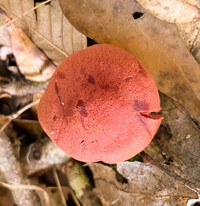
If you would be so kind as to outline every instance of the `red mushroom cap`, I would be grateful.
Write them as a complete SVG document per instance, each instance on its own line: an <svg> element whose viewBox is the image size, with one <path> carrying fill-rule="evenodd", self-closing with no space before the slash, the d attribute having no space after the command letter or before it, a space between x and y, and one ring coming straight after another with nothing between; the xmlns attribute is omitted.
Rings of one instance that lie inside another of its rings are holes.
<svg viewBox="0 0 200 206"><path fill-rule="evenodd" d="M161 115L154 115L150 113L160 111L160 101L158 91L155 82L150 74L138 61L135 57L121 49L107 44L96 45L70 55L64 62L59 65L50 81L48 86L39 104L38 111L39 120L44 130L58 147L75 159L85 162L91 162L102 161L106 163L117 163L128 159L134 156L143 150L150 142L157 131L162 120Z"/></svg>

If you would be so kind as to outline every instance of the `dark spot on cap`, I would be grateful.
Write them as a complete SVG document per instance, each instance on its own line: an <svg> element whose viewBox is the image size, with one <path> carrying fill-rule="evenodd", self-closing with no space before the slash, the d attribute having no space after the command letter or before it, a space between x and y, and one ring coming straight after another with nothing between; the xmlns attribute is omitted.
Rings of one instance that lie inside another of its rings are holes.
<svg viewBox="0 0 200 206"><path fill-rule="evenodd" d="M86 103L82 100L78 100L76 107L78 110L86 107Z"/></svg>
<svg viewBox="0 0 200 206"><path fill-rule="evenodd" d="M86 108L86 103L82 100L78 100L76 107L78 111L81 115L83 117L87 117L88 115Z"/></svg>
<svg viewBox="0 0 200 206"><path fill-rule="evenodd" d="M82 140L80 143L81 146L84 147L86 146L85 141L86 140Z"/></svg>
<svg viewBox="0 0 200 206"><path fill-rule="evenodd" d="M58 72L57 74L60 79L65 79L65 74L62 72Z"/></svg>
<svg viewBox="0 0 200 206"><path fill-rule="evenodd" d="M55 114L53 117L53 121L56 121L57 117Z"/></svg>
<svg viewBox="0 0 200 206"><path fill-rule="evenodd" d="M147 111L148 109L149 104L143 101L137 100L135 100L133 106L135 111L141 111L139 112L143 111Z"/></svg>
<svg viewBox="0 0 200 206"><path fill-rule="evenodd" d="M89 83L91 84L95 84L95 80L93 76L91 75L89 75L88 80Z"/></svg>

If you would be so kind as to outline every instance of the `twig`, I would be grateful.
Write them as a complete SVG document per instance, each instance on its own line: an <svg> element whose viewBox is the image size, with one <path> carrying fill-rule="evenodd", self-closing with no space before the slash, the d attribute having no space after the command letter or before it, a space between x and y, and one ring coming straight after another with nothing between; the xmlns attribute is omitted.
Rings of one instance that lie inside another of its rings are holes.
<svg viewBox="0 0 200 206"><path fill-rule="evenodd" d="M71 196L73 200L76 205L77 206L81 206L77 198L72 189L70 191Z"/></svg>
<svg viewBox="0 0 200 206"><path fill-rule="evenodd" d="M61 186L59 179L57 174L56 169L57 168L53 167L53 173L56 183L56 184L58 187L58 188L60 195L62 203L64 206L67 206L67 204L65 200L65 199Z"/></svg>
<svg viewBox="0 0 200 206"><path fill-rule="evenodd" d="M168 175L178 181L183 184L188 188L193 191L198 195L196 196L199 196L200 190L199 188L195 188L197 187L191 182L183 178L175 173L171 171L167 168L162 165L158 162L156 161L149 155L145 152L144 151L139 154L146 160L146 161L150 163L154 166L161 170Z"/></svg>
<svg viewBox="0 0 200 206"><path fill-rule="evenodd" d="M11 190L22 189L33 190L42 192L44 196L45 201L47 206L50 206L50 202L48 193L45 190L38 186L34 185L28 185L18 184L12 185L14 184L9 184L2 182L0 182L0 185L6 188Z"/></svg>
<svg viewBox="0 0 200 206"><path fill-rule="evenodd" d="M25 106L21 109L19 110L15 113L14 112L11 116L13 120L14 119L16 118L24 112L29 109L35 105L39 103L40 99L37 100Z"/></svg>

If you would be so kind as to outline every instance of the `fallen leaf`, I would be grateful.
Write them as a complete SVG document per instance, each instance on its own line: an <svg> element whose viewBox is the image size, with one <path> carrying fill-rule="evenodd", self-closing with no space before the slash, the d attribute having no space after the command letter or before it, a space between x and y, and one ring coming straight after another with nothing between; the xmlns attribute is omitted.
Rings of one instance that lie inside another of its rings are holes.
<svg viewBox="0 0 200 206"><path fill-rule="evenodd" d="M8 15L19 22L22 29L41 50L57 65L61 62L70 54L87 47L87 41L86 37L76 30L68 21L64 16L60 8L59 1L52 0L50 3L41 6L33 0L25 0L27 1L19 0L0 0L0 7L6 11ZM7 27L5 27L6 23L3 15L0 15L0 44L10 46L11 43L8 37ZM34 9L34 5L38 7L37 9Z"/></svg>
<svg viewBox="0 0 200 206"><path fill-rule="evenodd" d="M166 1L156 0L157 1L143 0L138 0L144 7L146 9L155 16L161 19L169 22L176 23L179 33L185 44L198 62L199 64L200 62L200 50L199 52L200 44L200 33L199 31L200 27L200 23L199 18L197 19L193 18L196 14L193 12L197 11L199 16L200 8L200 1L198 0L187 0L181 1L183 0L174 1L170 0Z"/></svg>
<svg viewBox="0 0 200 206"><path fill-rule="evenodd" d="M197 122L193 120L187 112L178 104L166 96L162 94L160 94L161 99L162 113L164 117L161 126L152 142L150 144L145 150L153 159L163 165L167 169L193 184L195 188L200 188L200 158L200 127Z"/></svg>
<svg viewBox="0 0 200 206"><path fill-rule="evenodd" d="M153 0L155 1L149 0L137 0L141 5L153 15L162 20L164 20L171 23L185 23L198 20L200 19L200 11L198 7L198 1L190 0L164 0L166 1L160 0Z"/></svg>
<svg viewBox="0 0 200 206"><path fill-rule="evenodd" d="M29 38L20 28L17 24L13 23L8 24L8 28L10 35L13 53L15 57L17 63L19 67L20 72L24 75L26 79L33 81L42 82L44 82L50 78L54 72L56 68L56 66L46 57L42 51L38 49L35 45ZM5 13L5 16L8 22L11 20Z"/></svg>
<svg viewBox="0 0 200 206"><path fill-rule="evenodd" d="M136 206L144 205L153 206L170 205L174 205L179 206L186 205L187 201L192 198L196 198L196 194L177 182L172 178L167 175L158 169L147 163L135 162L124 162L117 164L117 171L129 181L125 183L118 182L116 178L116 174L112 168L98 163L89 164L94 176L95 187L96 186L94 190L101 199L108 203L108 205L123 206L133 205Z"/></svg>
<svg viewBox="0 0 200 206"><path fill-rule="evenodd" d="M184 42L186 46L190 51L193 55L199 64L200 62L200 21L196 21L192 22L184 24L176 24L177 27L180 35Z"/></svg>
<svg viewBox="0 0 200 206"><path fill-rule="evenodd" d="M188 50L186 48L178 34L176 26L157 19L144 10L136 0L126 0L122 1L112 0L108 1L104 0L99 1L83 0L85 1L77 0L72 1L68 0L59 0L64 13L72 24L81 32L100 43L107 43L115 45L124 49L136 56L141 62L152 74L157 84L159 90L183 105L187 111L189 111L192 116L200 121L200 71L199 66Z"/></svg>

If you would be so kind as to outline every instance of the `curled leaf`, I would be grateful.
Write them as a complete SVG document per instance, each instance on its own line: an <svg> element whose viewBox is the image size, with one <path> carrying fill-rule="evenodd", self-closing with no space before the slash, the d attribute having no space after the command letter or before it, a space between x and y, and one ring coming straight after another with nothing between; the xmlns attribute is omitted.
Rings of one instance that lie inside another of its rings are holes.
<svg viewBox="0 0 200 206"><path fill-rule="evenodd" d="M35 45L23 31L16 23L9 23L8 26L9 33L10 35L13 52L20 70L22 74L26 77L26 79L33 81L39 81L39 82L48 80L52 75L56 67L46 56L40 49L35 46ZM6 19L8 22L11 20L9 16L4 12L6 17Z"/></svg>

